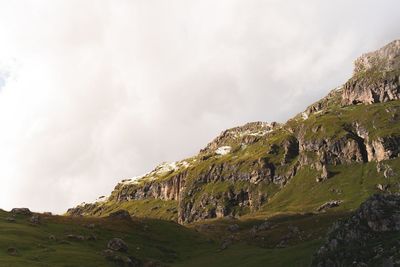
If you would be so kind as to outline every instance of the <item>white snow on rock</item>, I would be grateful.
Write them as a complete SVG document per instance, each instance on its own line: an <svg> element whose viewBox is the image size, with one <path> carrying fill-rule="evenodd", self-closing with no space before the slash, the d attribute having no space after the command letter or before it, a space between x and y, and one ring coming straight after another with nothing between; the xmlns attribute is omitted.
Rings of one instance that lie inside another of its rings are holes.
<svg viewBox="0 0 400 267"><path fill-rule="evenodd" d="M232 148L229 146L221 146L223 147L218 147L220 148L216 149L215 153L219 155L225 155L229 153L230 153Z"/></svg>
<svg viewBox="0 0 400 267"><path fill-rule="evenodd" d="M306 120L307 120L309 116L308 115L306 112L302 112L302 114L301 114L303 119Z"/></svg>
<svg viewBox="0 0 400 267"><path fill-rule="evenodd" d="M102 203L108 201L109 197L105 196L100 196L99 198L95 200L95 202L100 203Z"/></svg>
<svg viewBox="0 0 400 267"><path fill-rule="evenodd" d="M156 179L160 176L169 172L172 172L181 169L185 169L189 167L190 167L190 163L186 161L181 161L177 162L173 162L169 163L165 162L158 165L155 169L150 172L140 176L133 177L133 178L124 179L119 183L127 185L140 183L139 182L140 180L145 178L147 181L151 181Z"/></svg>

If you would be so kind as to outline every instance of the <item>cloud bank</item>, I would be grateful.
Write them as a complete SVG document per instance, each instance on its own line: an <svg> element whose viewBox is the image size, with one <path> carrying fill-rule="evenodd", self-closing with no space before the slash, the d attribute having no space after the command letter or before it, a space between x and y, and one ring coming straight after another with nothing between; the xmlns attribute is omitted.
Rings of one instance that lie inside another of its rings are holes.
<svg viewBox="0 0 400 267"><path fill-rule="evenodd" d="M233 0L175 1L78 1L72 0L20 1L0 1L0 170L0 207L7 209L17 206L27 206L34 210L60 212L83 201L90 201L101 195L108 194L119 180L147 172L158 163L177 160L194 154L223 129L252 121L284 121L346 80L351 74L353 60L363 52L375 49L400 36L399 2L394 0L284 1Z"/></svg>

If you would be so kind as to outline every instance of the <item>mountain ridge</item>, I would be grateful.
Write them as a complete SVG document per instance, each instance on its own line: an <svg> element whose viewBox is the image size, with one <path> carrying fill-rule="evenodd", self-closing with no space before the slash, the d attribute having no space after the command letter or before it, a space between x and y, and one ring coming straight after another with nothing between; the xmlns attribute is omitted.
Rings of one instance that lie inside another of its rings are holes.
<svg viewBox="0 0 400 267"><path fill-rule="evenodd" d="M169 164L163 163L147 174L133 180L124 180L117 184L107 201L83 204L66 211L70 215L107 216L111 212L124 207L133 215L175 220L181 223L190 223L201 220L231 216L238 217L263 210L271 198L280 193L287 183L301 171L309 167L313 173L313 178L317 184L326 181L335 176L335 171L329 170L336 166L385 161L398 157L400 152L400 122L400 86L399 69L400 41L396 40L380 49L363 55L355 61L354 75L346 83L332 90L329 94L283 124L275 123L255 122L232 128L224 131L193 157Z"/></svg>

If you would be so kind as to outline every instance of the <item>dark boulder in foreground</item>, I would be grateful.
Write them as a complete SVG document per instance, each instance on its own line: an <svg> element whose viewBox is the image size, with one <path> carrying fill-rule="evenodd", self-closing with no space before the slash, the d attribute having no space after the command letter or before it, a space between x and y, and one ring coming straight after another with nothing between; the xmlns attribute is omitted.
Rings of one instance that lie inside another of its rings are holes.
<svg viewBox="0 0 400 267"><path fill-rule="evenodd" d="M7 249L7 253L12 256L17 256L18 254L18 250L14 247L8 247Z"/></svg>
<svg viewBox="0 0 400 267"><path fill-rule="evenodd" d="M109 218L118 219L131 220L131 217L128 211L122 209L117 211L116 211L109 214Z"/></svg>
<svg viewBox="0 0 400 267"><path fill-rule="evenodd" d="M334 224L328 235L326 242L316 253L311 266L326 267L353 266L400 266L400 195L382 195L376 194L366 200L350 218L342 220Z"/></svg>
<svg viewBox="0 0 400 267"><path fill-rule="evenodd" d="M110 240L107 245L107 248L115 251L126 252L127 252L128 248L127 244L121 239L119 238L114 238Z"/></svg>

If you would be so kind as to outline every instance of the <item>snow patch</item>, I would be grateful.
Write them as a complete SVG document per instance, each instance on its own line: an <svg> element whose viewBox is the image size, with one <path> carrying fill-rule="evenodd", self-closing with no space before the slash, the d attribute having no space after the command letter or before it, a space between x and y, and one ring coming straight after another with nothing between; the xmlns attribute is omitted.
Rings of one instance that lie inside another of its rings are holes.
<svg viewBox="0 0 400 267"><path fill-rule="evenodd" d="M155 180L160 176L166 174L166 173L175 171L180 169L184 169L189 168L191 164L189 162L185 161L180 161L178 162L173 162L169 163L165 162L159 165L153 170L152 171L140 176L133 177L133 178L124 179L119 183L122 184L127 185L134 184L138 184L141 179L146 178L146 181L150 181Z"/></svg>
<svg viewBox="0 0 400 267"><path fill-rule="evenodd" d="M103 203L107 201L108 201L109 197L105 196L100 196L99 198L94 201L97 203Z"/></svg>
<svg viewBox="0 0 400 267"><path fill-rule="evenodd" d="M230 153L232 148L229 146L221 146L223 147L218 147L220 148L216 149L215 153L219 155L225 155L229 153Z"/></svg>

